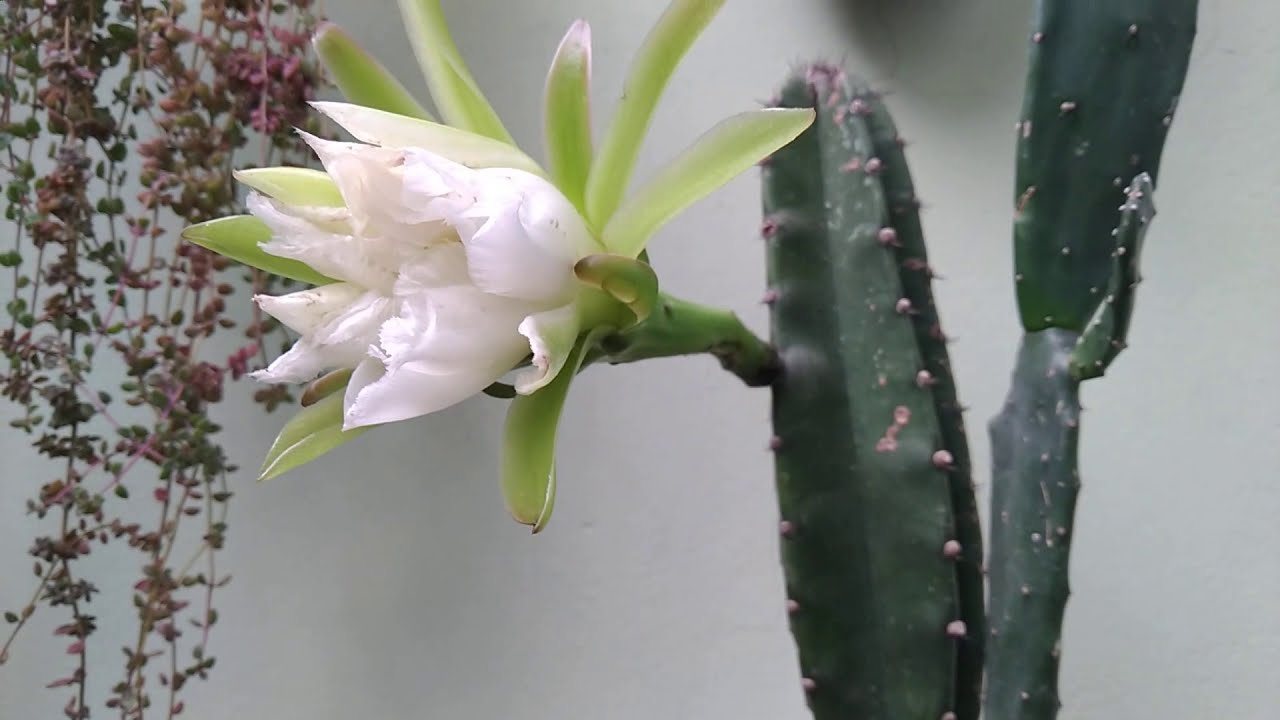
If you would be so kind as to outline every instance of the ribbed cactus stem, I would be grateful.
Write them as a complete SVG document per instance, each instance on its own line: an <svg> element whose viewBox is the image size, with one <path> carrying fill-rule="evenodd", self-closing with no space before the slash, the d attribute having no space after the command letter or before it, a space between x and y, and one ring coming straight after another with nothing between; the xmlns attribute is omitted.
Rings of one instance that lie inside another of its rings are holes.
<svg viewBox="0 0 1280 720"><path fill-rule="evenodd" d="M891 122L870 94L854 89L839 68L812 65L795 74L781 90L779 106L817 108L815 125L764 164L764 207L772 335L782 366L773 388L774 449L781 520L779 530L791 628L799 650L801 683L816 720L931 720L976 718L975 684L971 638L982 626L981 593L961 600L959 576L974 567L982 546L976 523L966 524L960 537L953 493L962 487L965 512L973 511L964 438L928 280L918 264L926 261L909 176ZM905 192L910 210L893 208Z"/></svg>

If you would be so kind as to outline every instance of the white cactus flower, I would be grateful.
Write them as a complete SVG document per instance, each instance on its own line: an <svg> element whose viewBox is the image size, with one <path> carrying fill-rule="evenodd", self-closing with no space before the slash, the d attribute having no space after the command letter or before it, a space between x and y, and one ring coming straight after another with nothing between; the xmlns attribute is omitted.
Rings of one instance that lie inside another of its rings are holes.
<svg viewBox="0 0 1280 720"><path fill-rule="evenodd" d="M312 103L357 141L335 142L307 136L325 171L294 167L259 168L236 173L254 192L247 201L251 215L220 218L184 229L185 239L255 268L314 286L288 295L256 298L261 308L301 336L291 349L254 377L272 383L308 383L300 410L283 428L267 453L259 479L274 478L324 455L372 427L431 413L463 401L516 369L504 433L501 487L510 515L539 532L554 509L556 430L572 378L582 367L598 361L607 335L639 327L659 305L671 309L645 254L648 242L667 222L802 133L816 117L810 108L767 108L735 114L718 123L633 191L630 186L643 140L659 99L680 60L725 0L671 0L636 54L614 117L597 145L591 117L591 32L585 20L571 24L554 54L544 88L545 166L521 151L476 83L449 32L439 0L399 0L402 17L440 118L438 123L389 71L336 26L322 25L314 39L317 55L351 102ZM680 355L713 340L705 311L674 334L655 327L649 340Z"/></svg>
<svg viewBox="0 0 1280 720"><path fill-rule="evenodd" d="M307 135L307 139L341 194L344 207L292 205L256 192L248 198L248 209L272 230L272 239L261 247L268 254L299 261L338 282L280 296L256 296L259 307L301 336L294 347L254 377L270 383L308 382L323 370L354 369L344 397L343 429L398 421L434 412L475 395L531 355L532 365L516 373L516 392L528 394L549 383L562 368L578 335L583 307L572 266L582 257L602 250L571 203L550 182L529 172L508 168L469 168L423 149L328 141Z"/></svg>

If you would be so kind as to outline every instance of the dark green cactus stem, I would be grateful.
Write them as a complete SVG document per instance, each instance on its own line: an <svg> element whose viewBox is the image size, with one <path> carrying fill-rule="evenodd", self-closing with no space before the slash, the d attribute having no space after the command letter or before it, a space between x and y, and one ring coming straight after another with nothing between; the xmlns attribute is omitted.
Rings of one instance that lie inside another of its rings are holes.
<svg viewBox="0 0 1280 720"><path fill-rule="evenodd" d="M1077 460L1080 410L1079 382L1101 374L1122 348L1137 278L1137 260L1145 231L1155 213L1149 178L1144 173L1132 182L1112 244L1114 270L1109 293L1083 336L1071 330L1056 328L1026 334L1019 352L1011 390L1002 412L991 423L993 466L991 582L991 633L987 715L989 720L1054 718L1059 708L1057 680L1061 643L1061 628L1068 595L1068 562L1076 500L1080 485Z"/></svg>
<svg viewBox="0 0 1280 720"><path fill-rule="evenodd" d="M976 717L976 707L958 707L958 675L971 684L973 669L958 671L957 662L969 631L961 610L976 598L960 599L958 560L976 557L958 541L952 491L960 486L968 496L960 504L972 511L972 492L967 477L957 485L949 480L964 473L956 458L967 457L957 413L940 420L940 407L959 413L929 291L928 275L919 268L924 249L913 207L905 212L892 208L912 188L890 121L868 95L855 95L841 70L814 65L791 77L778 100L783 107L814 107L819 112L813 127L764 163L764 203L772 334L783 367L773 387L774 448L781 519L780 532L791 628L798 646L803 686L816 720L933 720ZM981 623L981 594L975 616Z"/></svg>
<svg viewBox="0 0 1280 720"><path fill-rule="evenodd" d="M1068 561L1078 487L1079 382L1102 375L1125 346L1143 234L1154 213L1152 196L1163 148L1185 78L1196 30L1197 0L1037 0L1026 94L1019 130L1015 228L1015 280L1022 324L1026 328L1005 407L990 425L993 453L990 606L985 720L1053 720L1059 710L1058 679L1062 624L1068 593Z"/></svg>
<svg viewBox="0 0 1280 720"><path fill-rule="evenodd" d="M1068 557L1079 481L1077 462L1079 415L1078 383L1069 373L1069 358L1080 336L1071 330L1049 329L1025 335L1019 352L1011 390L1002 412L990 424L993 469L991 540L991 637L988 648L986 720L1055 718L1060 704L1057 684L1062 620L1068 595Z"/></svg>
<svg viewBox="0 0 1280 720"><path fill-rule="evenodd" d="M929 263L919 212L919 203L903 148L904 143L889 112L879 95L864 87L855 87L855 100L850 109L863 115L872 140L875 155L882 163L880 175L886 198L890 226L896 234L892 246L898 261L904 296L913 299L915 336L924 362L916 381L931 387L943 446L952 455L952 469L949 474L956 540L961 548L956 560L960 618L965 622L969 635L960 643L957 667L955 712L958 718L977 718L980 712L986 630L985 619L985 586L981 522L972 479L972 470L962 408L959 402L946 344L932 290L933 270Z"/></svg>
<svg viewBox="0 0 1280 720"><path fill-rule="evenodd" d="M1029 332L1055 326L1082 332L1106 288L1112 271L1110 234L1116 226L1127 183L1140 173L1148 173L1157 186L1162 150L1182 91L1196 28L1197 0L1036 0L1030 47L1030 62L1021 120L1018 124L1015 241L1016 290L1023 325Z"/></svg>

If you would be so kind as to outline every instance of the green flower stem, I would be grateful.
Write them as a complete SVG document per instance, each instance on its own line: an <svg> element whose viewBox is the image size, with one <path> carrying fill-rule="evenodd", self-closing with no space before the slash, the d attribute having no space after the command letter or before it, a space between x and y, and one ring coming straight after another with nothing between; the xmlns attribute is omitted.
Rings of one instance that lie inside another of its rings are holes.
<svg viewBox="0 0 1280 720"><path fill-rule="evenodd" d="M660 293L657 306L645 321L625 330L603 336L588 362L601 361L618 364L657 358L708 353L716 357L724 368L738 377L749 387L768 386L776 376L780 365L774 349L748 329L733 312L680 299Z"/></svg>

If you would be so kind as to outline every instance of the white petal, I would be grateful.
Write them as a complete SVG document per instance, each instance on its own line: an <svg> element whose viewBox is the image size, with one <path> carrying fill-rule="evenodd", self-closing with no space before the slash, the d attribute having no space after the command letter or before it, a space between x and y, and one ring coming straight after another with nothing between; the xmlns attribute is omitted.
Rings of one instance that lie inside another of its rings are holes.
<svg viewBox="0 0 1280 720"><path fill-rule="evenodd" d="M256 295L254 299L261 309L295 332L304 335L309 335L330 321L363 294L364 290L349 283L334 283L280 296Z"/></svg>
<svg viewBox="0 0 1280 720"><path fill-rule="evenodd" d="M399 311L382 325L372 359L359 364L347 389L346 428L391 422L441 410L474 395L505 374L528 353L528 344L517 329L530 308L526 302L484 293L470 284L427 287L399 298Z"/></svg>
<svg viewBox="0 0 1280 720"><path fill-rule="evenodd" d="M551 382L564 367L575 345L580 329L580 318L576 302L555 309L528 316L520 323L519 332L527 338L533 355L531 367L519 370L515 378L515 390L521 394L530 394Z"/></svg>
<svg viewBox="0 0 1280 720"><path fill-rule="evenodd" d="M398 298L423 293L429 288L472 284L469 276L465 252L461 243L455 239L451 242L445 242L430 246L417 255L412 262L403 266L392 293Z"/></svg>
<svg viewBox="0 0 1280 720"><path fill-rule="evenodd" d="M257 298L264 309L288 324L303 335L290 350L279 357L264 370L254 373L253 377L264 382L293 383L310 380L321 371L337 368L353 368L369 356L371 347L377 342L379 329L390 316L394 305L393 300L373 292L363 292L346 284L333 284L322 288L345 285L344 289L334 290L331 297L321 297L310 311L306 306L306 299L298 298L311 290L276 298L264 296ZM322 310L314 310L319 305L327 306ZM348 301L339 307L339 299Z"/></svg>
<svg viewBox="0 0 1280 720"><path fill-rule="evenodd" d="M247 197L246 204L250 212L269 226L274 239L261 245L262 249L271 254L300 261L324 275L368 288L390 288L395 279L401 256L394 249L349 235L327 231L307 219L291 214L294 209L280 204L255 191Z"/></svg>
<svg viewBox="0 0 1280 720"><path fill-rule="evenodd" d="M393 234L401 222L399 201L403 182L403 152L360 143L330 141L299 131L300 135L314 151L328 174L335 182L350 213L352 226L355 234L367 237L374 237Z"/></svg>
<svg viewBox="0 0 1280 720"><path fill-rule="evenodd" d="M389 373L377 359L368 359L358 366L349 383L345 400L344 429L400 421L442 410L475 395L504 374L509 367L496 359L491 359L489 364L473 364L463 372L451 374L436 374L424 371L415 364L402 365Z"/></svg>
<svg viewBox="0 0 1280 720"><path fill-rule="evenodd" d="M250 377L261 382L274 384L295 383L309 381L326 368L334 367L323 348L304 339L297 342L286 352L277 358L264 369L250 373Z"/></svg>
<svg viewBox="0 0 1280 720"><path fill-rule="evenodd" d="M511 167L535 173L542 172L535 162L513 145L452 127L349 103L317 101L310 105L327 116L359 140L388 148L422 148L470 167Z"/></svg>
<svg viewBox="0 0 1280 720"><path fill-rule="evenodd" d="M571 204L549 183L539 178L515 171L482 170L477 173L481 178L479 201L454 222L466 250L471 276L476 285L489 292L506 296L557 304L567 301L577 289L572 269L574 263L585 254L601 251L583 221Z"/></svg>
<svg viewBox="0 0 1280 720"><path fill-rule="evenodd" d="M342 367L352 367L369 353L369 349L376 341L380 327L391 317L395 308L395 303L392 299L371 291L363 295L324 325L315 330L311 338L331 349L335 356L344 359L337 364Z"/></svg>
<svg viewBox="0 0 1280 720"><path fill-rule="evenodd" d="M473 205L477 201L475 171L422 149L406 149L404 154L403 181L399 201L402 207L401 214L404 221L417 223L447 221Z"/></svg>
<svg viewBox="0 0 1280 720"><path fill-rule="evenodd" d="M469 285L428 288L422 293L401 298L396 316L386 320L378 334L378 351L390 371L402 365L414 365L420 372L445 375L464 372L471 366L505 365L504 373L528 353L528 346L517 330L521 321L531 310L526 302L487 294Z"/></svg>

